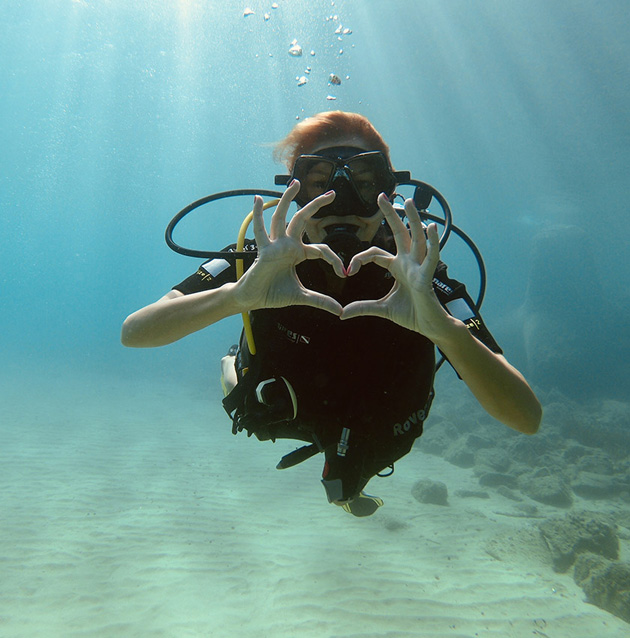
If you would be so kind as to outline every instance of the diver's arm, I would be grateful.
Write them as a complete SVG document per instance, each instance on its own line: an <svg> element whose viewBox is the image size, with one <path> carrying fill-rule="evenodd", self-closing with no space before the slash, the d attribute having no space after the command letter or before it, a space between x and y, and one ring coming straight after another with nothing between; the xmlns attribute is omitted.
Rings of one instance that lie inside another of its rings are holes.
<svg viewBox="0 0 630 638"><path fill-rule="evenodd" d="M302 238L306 220L335 198L332 192L319 196L298 211L287 225L286 216L291 202L299 191L300 183L296 181L286 189L272 217L269 234L264 226L262 198L256 196L254 204L253 227L259 254L254 263L237 282L225 284L218 288L185 295L173 290L156 302L139 310L128 317L123 324L121 339L123 345L134 347L154 347L168 344L209 326L226 317L258 309L305 305L340 315L342 311L340 304L332 297L304 288L296 275L295 266L306 259L322 259L331 265L339 277L346 276L340 258L326 245L303 244Z"/></svg>
<svg viewBox="0 0 630 638"><path fill-rule="evenodd" d="M226 317L237 314L242 311L234 295L235 283L227 283L218 288L186 295L174 289L157 301L131 314L123 323L121 337L122 344L129 347L156 347L166 345L204 328Z"/></svg>
<svg viewBox="0 0 630 638"><path fill-rule="evenodd" d="M341 318L346 319L363 315L371 315L385 318L427 337L441 350L487 412L508 426L523 433L534 434L539 426L542 412L540 404L522 375L501 356L494 353L472 335L464 323L448 314L439 302L433 288L433 275L439 260L439 240L436 224L430 224L425 230L411 199L404 203L409 226L408 230L387 199L381 195L379 204L393 232L397 248L395 256L377 247L373 247L353 257L348 269L348 275L352 276L366 263L375 263L391 272L396 282L390 292L381 299L354 302L345 307Z"/></svg>
<svg viewBox="0 0 630 638"><path fill-rule="evenodd" d="M526 434L533 434L537 432L542 416L542 408L534 393L519 371L515 368L501 355L494 353L471 334L464 323L447 314L441 336L432 338L435 344L445 356L482 406L489 414L509 427Z"/></svg>

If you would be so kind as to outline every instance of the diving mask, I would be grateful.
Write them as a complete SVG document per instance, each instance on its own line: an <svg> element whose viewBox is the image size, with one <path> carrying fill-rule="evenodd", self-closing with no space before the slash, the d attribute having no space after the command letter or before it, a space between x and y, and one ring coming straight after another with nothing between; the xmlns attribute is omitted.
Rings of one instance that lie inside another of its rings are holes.
<svg viewBox="0 0 630 638"><path fill-rule="evenodd" d="M302 206L330 190L335 190L336 196L334 201L314 214L314 219L332 215L340 216L351 215L370 217L378 211L377 197L383 191L388 197L393 194L397 183L408 178L408 173L397 173L393 171L384 153L380 151L367 151L354 147L331 147L310 155L301 155L296 159L291 176L280 175L276 176L276 184L287 184L293 179L299 180L301 188L294 200Z"/></svg>

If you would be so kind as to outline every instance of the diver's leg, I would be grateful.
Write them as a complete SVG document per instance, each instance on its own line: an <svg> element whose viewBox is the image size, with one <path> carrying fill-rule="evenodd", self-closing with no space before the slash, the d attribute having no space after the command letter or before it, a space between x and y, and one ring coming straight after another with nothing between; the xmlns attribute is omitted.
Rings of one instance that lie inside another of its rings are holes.
<svg viewBox="0 0 630 638"><path fill-rule="evenodd" d="M342 457L338 456L336 449L331 446L325 450L326 460L322 478L322 483L325 489L329 502L341 507L347 512L358 517L370 516L378 510L383 504L383 500L378 497L368 494L363 491L372 475L363 476L364 462L361 449L351 449L347 456Z"/></svg>

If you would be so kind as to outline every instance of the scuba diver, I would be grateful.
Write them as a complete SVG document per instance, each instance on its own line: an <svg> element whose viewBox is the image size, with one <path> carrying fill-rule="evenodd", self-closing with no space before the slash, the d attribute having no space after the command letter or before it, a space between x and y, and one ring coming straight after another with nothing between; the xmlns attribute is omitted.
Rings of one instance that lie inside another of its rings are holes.
<svg viewBox="0 0 630 638"><path fill-rule="evenodd" d="M227 247L163 297L130 315L122 326L122 344L132 347L154 347L169 344L235 314L243 313L245 326L239 346L233 346L221 362L226 410L233 420L233 433L244 430L261 440L294 439L304 444L281 459L278 469L288 468L322 451L325 457L322 481L329 502L356 516L371 516L384 502L363 490L372 477L393 472L393 463L408 453L422 430L432 402L437 348L489 414L520 433L535 434L541 419L541 405L520 372L509 364L479 315L479 309L462 284L448 277L446 266L439 260L440 240L436 223L424 224L413 198L395 208L396 188L410 174L393 171L388 146L367 118L354 112L324 112L299 122L276 148L275 159L284 159L291 175L276 177L276 183L288 183L266 228L263 216L263 197L255 196L252 214L255 239ZM298 211L287 221L287 213L294 200Z"/></svg>

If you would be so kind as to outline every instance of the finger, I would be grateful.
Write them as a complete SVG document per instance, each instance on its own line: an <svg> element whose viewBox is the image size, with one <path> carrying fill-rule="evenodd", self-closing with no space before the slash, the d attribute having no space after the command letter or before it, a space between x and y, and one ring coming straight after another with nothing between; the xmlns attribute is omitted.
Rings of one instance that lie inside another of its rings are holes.
<svg viewBox="0 0 630 638"><path fill-rule="evenodd" d="M261 196L255 196L253 210L253 225L255 238L258 248L263 248L271 243L264 224L263 211L263 200Z"/></svg>
<svg viewBox="0 0 630 638"><path fill-rule="evenodd" d="M352 258L346 272L348 276L355 275L360 269L364 265L368 263L374 263L388 270L394 258L392 254L378 247L373 246L364 251L359 253Z"/></svg>
<svg viewBox="0 0 630 638"><path fill-rule="evenodd" d="M289 185L283 194L271 218L270 231L270 237L274 239L285 236L286 234L286 216L291 203L300 190L300 184L298 180L293 180Z"/></svg>
<svg viewBox="0 0 630 638"><path fill-rule="evenodd" d="M386 304L383 303L383 300L368 300L364 301L356 301L349 304L344 307L340 319L344 320L362 316L373 316L388 319L389 317L389 310Z"/></svg>
<svg viewBox="0 0 630 638"><path fill-rule="evenodd" d="M427 254L426 259L428 263L428 267L432 276L439 261L440 254L439 235L437 225L436 223L431 223L427 228Z"/></svg>
<svg viewBox="0 0 630 638"><path fill-rule="evenodd" d="M385 194L381 193L378 198L378 204L380 209L383 213L387 222L391 229L393 234L396 246L398 252L409 252L411 245L411 239L409 231L401 219L393 206Z"/></svg>
<svg viewBox="0 0 630 638"><path fill-rule="evenodd" d="M406 217L408 221L412 239L411 246L411 251L420 264L424 260L427 251L425 227L421 220L419 213L412 199L407 199L404 204Z"/></svg>
<svg viewBox="0 0 630 638"><path fill-rule="evenodd" d="M322 259L332 266L336 275L339 277L345 277L346 275L345 269L342 261L336 253L328 246L324 244L305 244L305 255L307 260L318 259Z"/></svg>
<svg viewBox="0 0 630 638"><path fill-rule="evenodd" d="M335 191L332 190L317 197L300 209L292 218L287 228L287 234L292 237L301 238L305 230L306 222L323 207L331 203L335 197Z"/></svg>
<svg viewBox="0 0 630 638"><path fill-rule="evenodd" d="M343 308L340 303L331 297L320 293L303 288L303 293L294 301L298 305L308 306L329 312L339 317L342 314Z"/></svg>

